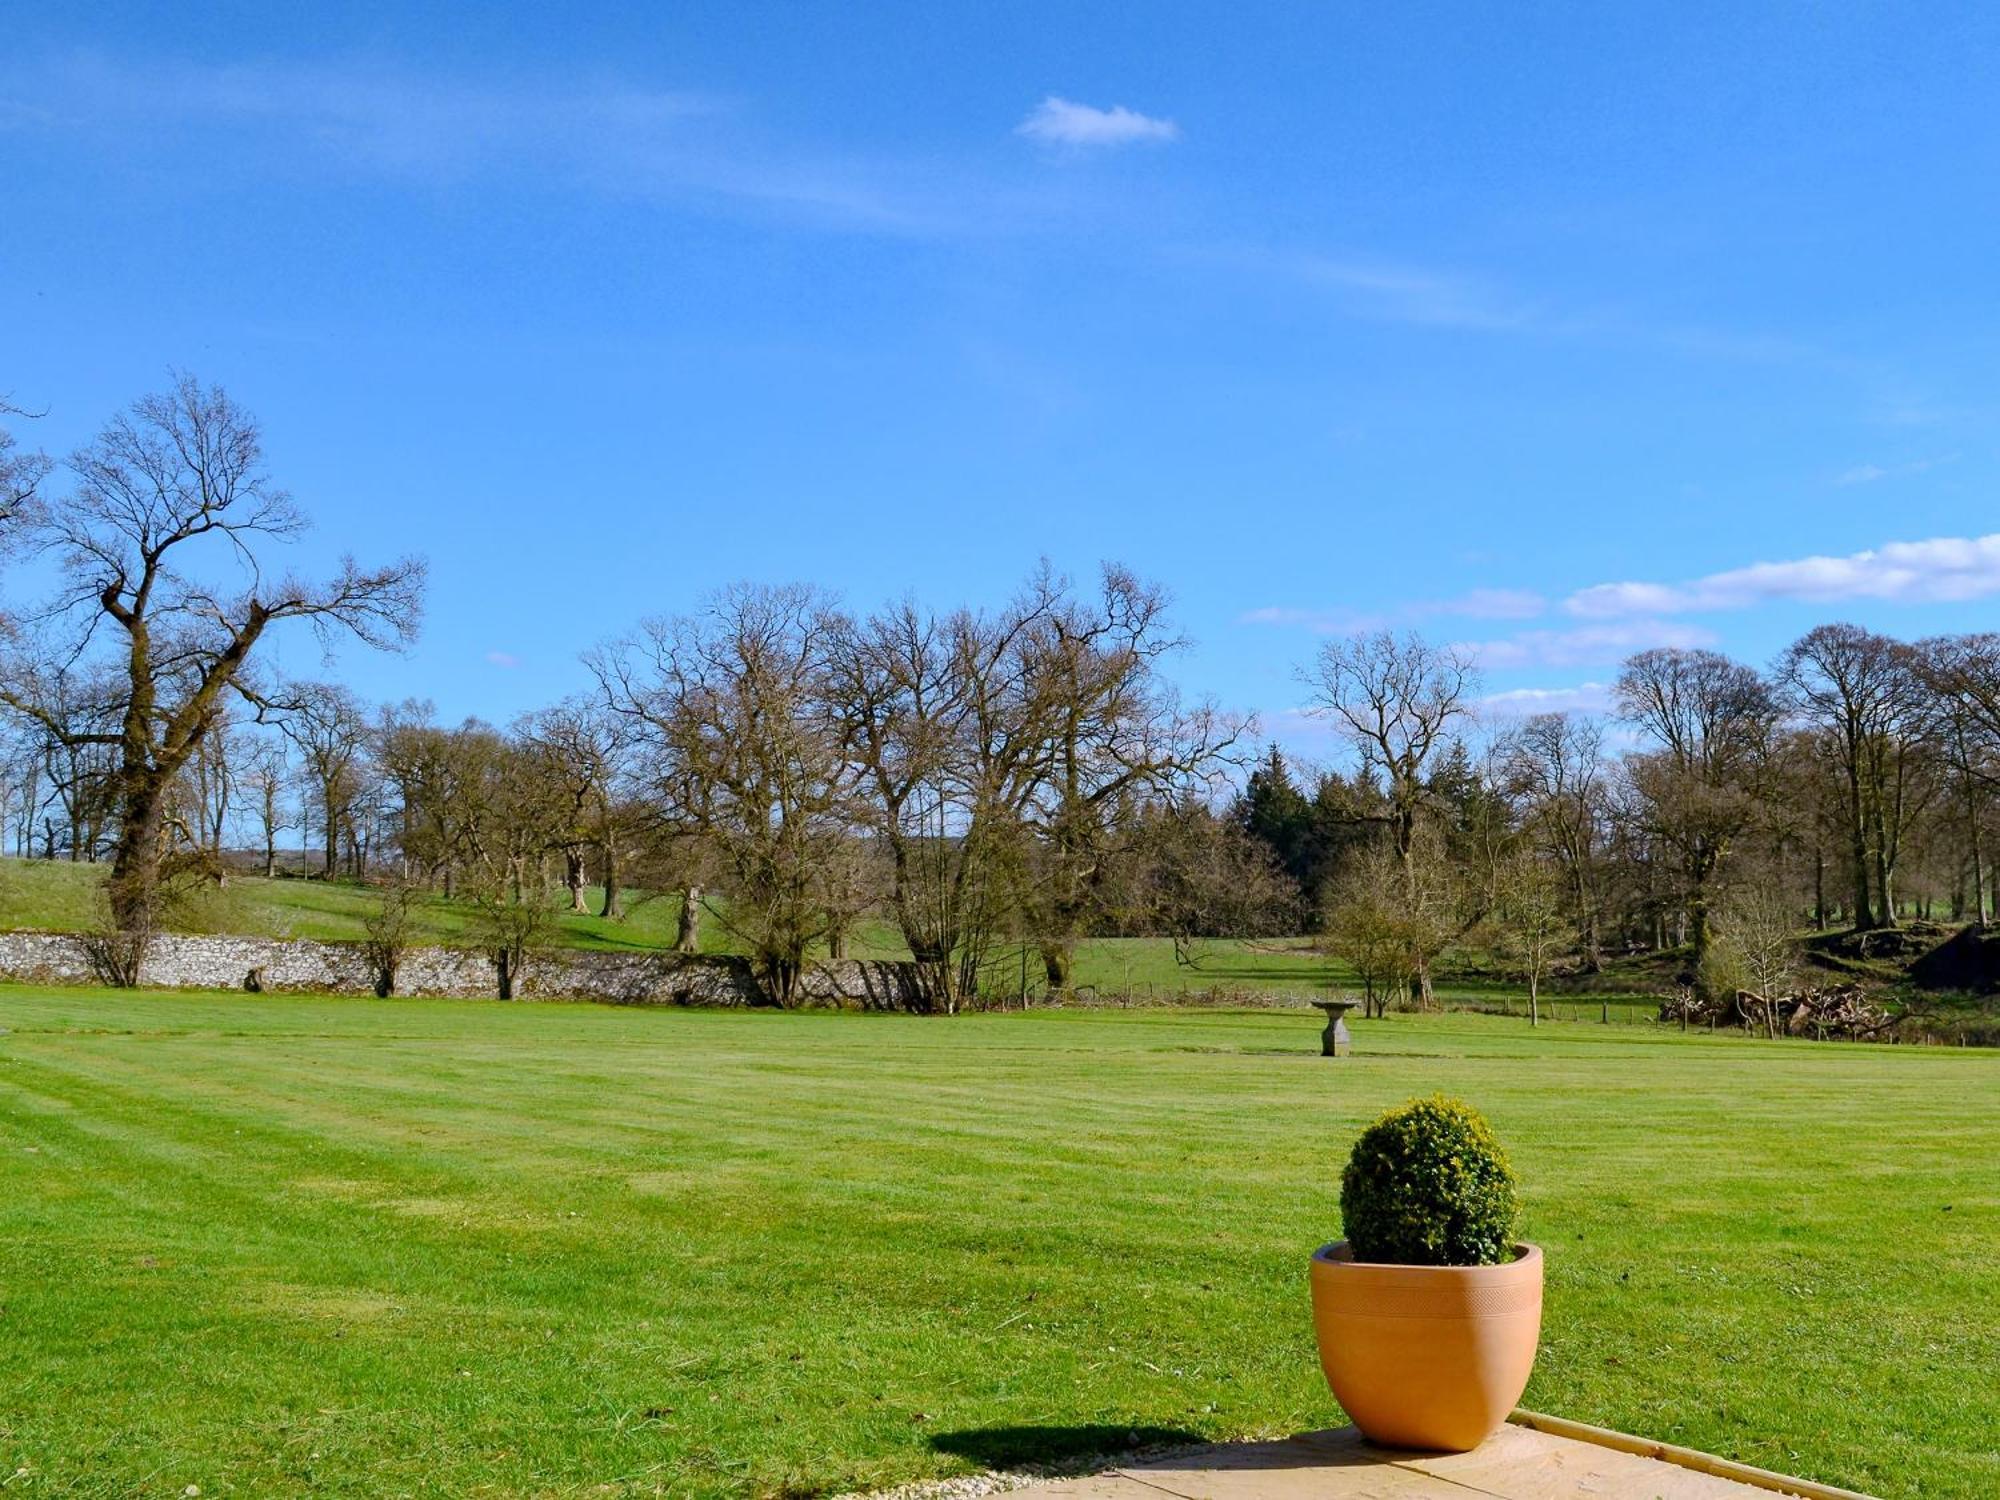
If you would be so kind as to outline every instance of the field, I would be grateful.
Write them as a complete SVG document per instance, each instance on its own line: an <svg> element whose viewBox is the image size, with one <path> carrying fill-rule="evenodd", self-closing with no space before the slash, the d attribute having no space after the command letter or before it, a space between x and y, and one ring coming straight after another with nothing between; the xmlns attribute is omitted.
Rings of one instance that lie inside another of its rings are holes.
<svg viewBox="0 0 2000 1500"><path fill-rule="evenodd" d="M1086 994L1126 997L1142 1002L1249 993L1301 997L1351 989L1352 971L1302 939L1228 940L1202 944L1192 965L1177 961L1170 941L1158 938L1095 938L1079 944L1074 977ZM175 914L180 930L358 942L382 899L379 890L352 882L238 876L221 889L205 889ZM0 930L87 931L98 925L102 866L0 858ZM628 893L620 919L561 912L551 937L560 946L604 952L670 948L677 930L679 898ZM426 894L413 907L416 941L449 944L469 940L476 915L467 904ZM1614 992L1553 999L1559 1014L1599 1016L1628 1020L1656 1013L1657 997ZM1045 991L1038 958L1031 952L1009 947L997 956L994 982L1011 996L1024 978L1031 995ZM858 958L908 958L908 950L891 922L875 920L859 924L851 952ZM1487 983L1448 980L1439 991L1449 1000L1524 1008L1521 997ZM736 951L727 926L711 915L702 926L704 952ZM587 892L594 914L600 892Z"/></svg>
<svg viewBox="0 0 2000 1500"><path fill-rule="evenodd" d="M1444 1088L1488 1110L1526 1181L1526 1232L1550 1251L1548 1334L1529 1404L1891 1497L1987 1499L2000 1491L2000 1313L1991 1264L2000 1224L2000 1059L1989 1051L1792 1043L1458 1014L1358 1023L1352 1060L1318 1060L1311 1014L1161 1009L917 1018L13 989L0 995L0 1489L32 1495L544 1495L835 1491L1174 1437L1267 1434L1339 1420L1315 1368L1305 1306L1305 1255L1337 1231L1336 1172L1358 1125L1408 1095Z"/></svg>

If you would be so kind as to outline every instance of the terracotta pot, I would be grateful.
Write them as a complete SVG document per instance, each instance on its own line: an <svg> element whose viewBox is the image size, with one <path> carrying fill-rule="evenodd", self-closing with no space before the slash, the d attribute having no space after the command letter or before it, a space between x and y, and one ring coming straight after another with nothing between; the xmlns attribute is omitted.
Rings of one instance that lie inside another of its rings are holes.
<svg viewBox="0 0 2000 1500"><path fill-rule="evenodd" d="M1358 1263L1344 1241L1322 1247L1312 1258L1310 1271L1315 1327L1323 1370L1334 1394L1356 1426L1373 1442L1391 1448L1469 1451L1502 1425L1523 1394L1535 1359L1541 1322L1543 1258L1538 1246L1517 1244L1515 1260L1494 1266L1442 1267Z"/></svg>

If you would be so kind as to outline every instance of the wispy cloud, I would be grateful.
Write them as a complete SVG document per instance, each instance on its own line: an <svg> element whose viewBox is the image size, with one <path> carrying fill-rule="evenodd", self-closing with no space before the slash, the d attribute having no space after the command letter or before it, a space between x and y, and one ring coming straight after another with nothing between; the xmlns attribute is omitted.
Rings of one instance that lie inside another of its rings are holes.
<svg viewBox="0 0 2000 1500"><path fill-rule="evenodd" d="M1252 609L1239 616L1239 623L1299 626L1327 635L1356 634L1383 629L1392 629L1426 619L1453 618L1508 620L1535 618L1547 609L1547 600L1533 591L1479 587L1463 594L1443 599L1411 602L1392 612L1363 612L1332 608L1314 608L1272 605Z"/></svg>
<svg viewBox="0 0 2000 1500"><path fill-rule="evenodd" d="M1480 276L1363 256L1341 256L1294 249L1232 245L1182 248L1177 252L1183 259L1287 279L1334 296L1351 316L1379 321L1478 331L1530 329L1546 317L1546 309Z"/></svg>
<svg viewBox="0 0 2000 1500"><path fill-rule="evenodd" d="M1886 479L1920 474L1957 460L1961 455L1955 452L1888 466L1861 464L1843 471L1834 478L1834 484L1840 488L1877 482Z"/></svg>
<svg viewBox="0 0 2000 1500"><path fill-rule="evenodd" d="M1959 602L2000 592L2000 532L1976 538L1943 538L1886 544L1879 548L1837 557L1821 556L1752 565L1674 584L1626 582L1597 585L1571 594L1563 607L1574 617L1603 620L1629 617L1739 610L1782 600L1828 604L1857 598L1908 603Z"/></svg>
<svg viewBox="0 0 2000 1500"><path fill-rule="evenodd" d="M102 138L120 161L132 161L152 143L204 131L205 163L247 164L264 171L332 170L424 184L446 184L482 177L528 180L548 189L785 214L828 227L891 233L935 234L1036 219L1049 210L1048 191L977 178L954 163L874 156L771 137L737 102L699 90L647 87L608 78L553 84L444 75L370 62L224 65L84 56L61 59L16 58L0 64L0 127Z"/></svg>
<svg viewBox="0 0 2000 1500"><path fill-rule="evenodd" d="M1539 667L1571 668L1614 664L1636 652L1662 646L1689 649L1716 645L1719 639L1714 632L1685 622L1651 619L1640 619L1562 629L1525 631L1505 638L1456 643L1489 671Z"/></svg>
<svg viewBox="0 0 2000 1500"><path fill-rule="evenodd" d="M660 148L689 119L721 110L720 102L692 92L636 88L621 84L564 88L478 82L384 65L274 63L203 65L158 58L141 66L111 57L83 55L5 77L7 104L35 114L33 123L124 132L136 127L227 125L245 145L250 126L353 164L419 175L455 174L528 153L573 158L596 149Z"/></svg>
<svg viewBox="0 0 2000 1500"><path fill-rule="evenodd" d="M517 668L521 664L519 657L511 653L499 650L492 650L485 653L485 660L492 665L505 669Z"/></svg>
<svg viewBox="0 0 2000 1500"><path fill-rule="evenodd" d="M1600 714L1608 711L1612 703L1612 692L1608 683L1587 681L1571 686L1552 688L1520 688L1489 694L1480 700L1480 706L1486 717L1500 719L1525 718L1536 714L1559 713Z"/></svg>
<svg viewBox="0 0 2000 1500"><path fill-rule="evenodd" d="M1710 327L1654 317L1624 307L1578 305L1527 291L1505 277L1488 272L1426 264L1395 257L1284 246L1235 244L1181 245L1172 253L1193 262L1232 267L1324 292L1352 317L1442 329L1503 334L1640 350L1689 359L1742 364L1815 366L1851 375L1862 373L1854 361L1781 334Z"/></svg>
<svg viewBox="0 0 2000 1500"><path fill-rule="evenodd" d="M1043 99L1016 127L1016 133L1045 144L1076 148L1101 148L1140 144L1159 144L1177 140L1181 132L1173 120L1149 116L1120 105L1101 108L1050 95Z"/></svg>

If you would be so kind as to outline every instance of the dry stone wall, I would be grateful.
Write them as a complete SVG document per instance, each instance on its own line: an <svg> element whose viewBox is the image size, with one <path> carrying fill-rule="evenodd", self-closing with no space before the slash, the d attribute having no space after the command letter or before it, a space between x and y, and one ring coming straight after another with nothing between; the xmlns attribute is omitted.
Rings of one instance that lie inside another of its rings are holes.
<svg viewBox="0 0 2000 1500"><path fill-rule="evenodd" d="M360 944L224 936L160 935L150 944L138 977L144 986L368 995L376 990L376 970ZM585 999L617 1003L746 1006L761 1003L761 993L747 961L734 957L657 952L605 953L559 950L534 954L516 985L516 996L529 999ZM918 993L910 964L850 960L821 964L807 974L800 985L806 1002L876 1009L914 1009ZM87 937L39 932L0 932L0 980L49 984L93 984L105 982ZM491 998L498 992L495 965L485 953L438 947L414 947L403 954L393 993L410 996Z"/></svg>

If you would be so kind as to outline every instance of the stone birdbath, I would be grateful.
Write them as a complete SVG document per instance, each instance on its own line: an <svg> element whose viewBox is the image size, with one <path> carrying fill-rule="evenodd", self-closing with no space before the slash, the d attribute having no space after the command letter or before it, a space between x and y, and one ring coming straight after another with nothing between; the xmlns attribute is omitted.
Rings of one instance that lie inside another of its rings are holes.
<svg viewBox="0 0 2000 1500"><path fill-rule="evenodd" d="M1345 1057L1351 1052L1351 1036L1344 1022L1345 1014L1358 1007L1359 1001L1343 1000L1312 1000L1313 1005L1326 1013L1327 1021L1322 1034L1322 1057Z"/></svg>

